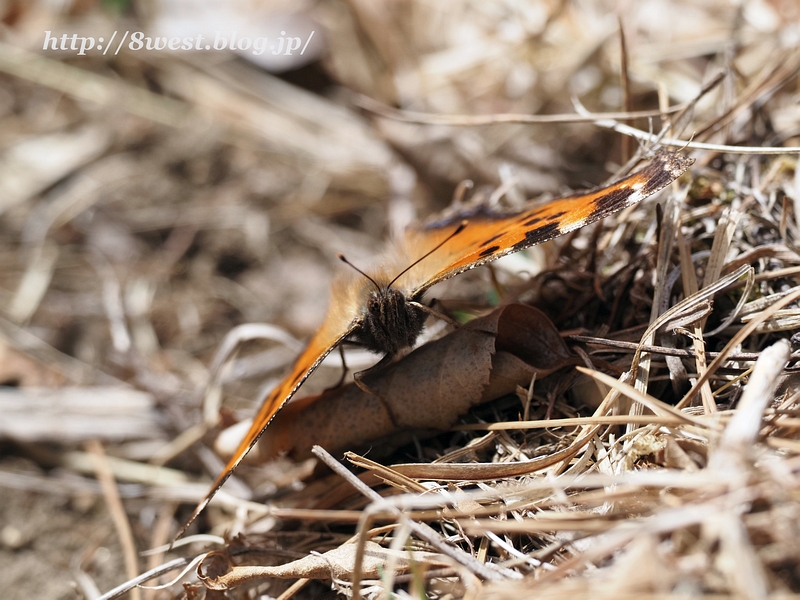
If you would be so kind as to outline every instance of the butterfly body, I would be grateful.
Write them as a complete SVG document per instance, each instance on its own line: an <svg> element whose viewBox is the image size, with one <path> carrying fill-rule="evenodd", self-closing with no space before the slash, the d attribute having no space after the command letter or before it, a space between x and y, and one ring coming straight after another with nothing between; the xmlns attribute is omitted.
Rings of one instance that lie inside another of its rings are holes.
<svg viewBox="0 0 800 600"><path fill-rule="evenodd" d="M395 356L405 349L414 345L424 325L425 313L414 305L418 300L407 297L404 292L391 286L374 290L367 299L361 323L351 335L352 339L367 349L376 353L391 356Z"/></svg>
<svg viewBox="0 0 800 600"><path fill-rule="evenodd" d="M290 371L263 401L250 429L210 491L181 531L179 537L208 503L257 441L279 409L292 398L302 384L332 350L346 340L353 340L376 353L392 357L414 344L424 325L425 313L419 306L426 291L435 284L509 254L573 231L632 205L662 189L683 174L694 161L677 153L660 151L640 170L604 188L567 197L511 214L501 213L482 207L466 210L462 209L409 229L374 274L347 272L334 281L328 313L323 323L296 361Z"/></svg>

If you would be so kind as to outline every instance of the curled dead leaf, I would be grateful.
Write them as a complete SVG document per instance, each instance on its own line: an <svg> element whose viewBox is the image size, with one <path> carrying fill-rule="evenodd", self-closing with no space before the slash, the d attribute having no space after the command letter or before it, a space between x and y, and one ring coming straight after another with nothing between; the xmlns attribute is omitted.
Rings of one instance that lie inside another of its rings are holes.
<svg viewBox="0 0 800 600"><path fill-rule="evenodd" d="M514 392L519 385L527 386L535 373L538 379L578 361L569 351L555 327L543 313L531 307L519 304L508 304L483 317L472 321L446 337L419 348L403 359L379 371L365 375L362 381L373 394L368 394L352 383L324 393L290 402L277 416L260 441L261 457L270 459L284 452L295 459L306 458L315 443L334 453L392 436L392 445L398 445L404 441L398 432L445 430L472 407Z"/></svg>

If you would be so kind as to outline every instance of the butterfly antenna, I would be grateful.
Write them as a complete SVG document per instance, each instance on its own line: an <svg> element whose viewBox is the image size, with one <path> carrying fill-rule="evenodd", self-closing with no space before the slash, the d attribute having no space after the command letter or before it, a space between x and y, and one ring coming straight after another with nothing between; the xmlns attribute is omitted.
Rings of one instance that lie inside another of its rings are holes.
<svg viewBox="0 0 800 600"><path fill-rule="evenodd" d="M463 220L456 230L438 244L432 249L412 263L397 275L387 286L387 288L392 286L400 277L440 248L451 239L463 231L467 225L467 221Z"/></svg>
<svg viewBox="0 0 800 600"><path fill-rule="evenodd" d="M379 292L381 291L381 287L377 284L375 280L363 271L347 260L342 253L337 255L340 260L355 270L362 275L374 285Z"/></svg>

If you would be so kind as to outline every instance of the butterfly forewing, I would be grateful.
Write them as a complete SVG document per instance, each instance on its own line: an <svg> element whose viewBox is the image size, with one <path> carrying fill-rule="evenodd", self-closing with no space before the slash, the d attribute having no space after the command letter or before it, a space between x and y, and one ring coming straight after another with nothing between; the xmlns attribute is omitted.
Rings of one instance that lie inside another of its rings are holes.
<svg viewBox="0 0 800 600"><path fill-rule="evenodd" d="M483 208L411 229L407 232L406 245L419 248L431 247L445 239L465 220L468 225L432 255L401 278L397 284L409 291L411 296L417 296L433 285L448 278L506 255L546 241L588 225L654 194L679 177L694 161L674 152L661 151L643 169L604 188L560 199L530 210L509 214L492 213Z"/></svg>
<svg viewBox="0 0 800 600"><path fill-rule="evenodd" d="M303 383L316 369L326 356L359 326L360 322L356 309L350 306L342 306L334 296L325 321L295 362L291 370L271 392L263 402L249 430L212 486L208 494L195 509L191 517L181 530L177 537L181 536L207 505L211 499L227 480L246 455L254 446L280 408L291 399Z"/></svg>

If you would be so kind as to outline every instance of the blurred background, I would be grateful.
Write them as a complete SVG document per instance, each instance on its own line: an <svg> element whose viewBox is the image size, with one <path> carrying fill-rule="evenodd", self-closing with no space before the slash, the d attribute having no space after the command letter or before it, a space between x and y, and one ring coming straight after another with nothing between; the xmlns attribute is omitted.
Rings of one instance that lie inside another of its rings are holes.
<svg viewBox="0 0 800 600"><path fill-rule="evenodd" d="M274 382L324 315L329 285L342 250L354 264L367 264L393 232L448 205L458 184L466 178L491 189L515 177L512 201L588 187L604 182L636 145L624 147L618 135L586 123L462 127L406 123L364 109L369 100L409 111L453 115L574 113L576 100L591 112L658 109L659 93L673 105L692 100L710 77L723 70L726 79L695 108L695 123L716 122L699 139L724 143L799 145L798 87L775 96L799 65L800 5L794 0L491 1L362 0L209 2L198 0L0 0L0 387L0 566L10 598L73 598L72 581L89 598L129 578L116 530L96 479L99 439L117 480L138 550L169 542L190 508L208 485L191 481L220 468L207 431L249 415L260 390ZM222 339L237 325L258 322L275 325L275 343L250 342L235 370L222 375L209 370ZM622 79L621 24L627 47L627 83ZM159 562L140 557L139 571ZM648 131L647 118L630 123Z"/></svg>

